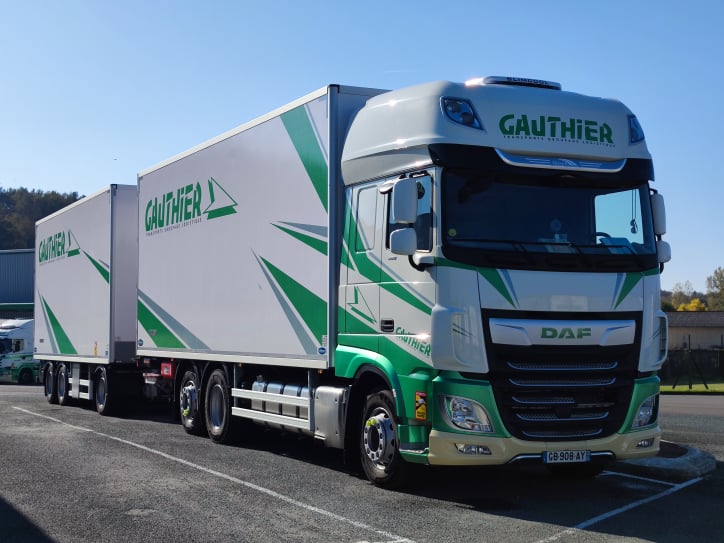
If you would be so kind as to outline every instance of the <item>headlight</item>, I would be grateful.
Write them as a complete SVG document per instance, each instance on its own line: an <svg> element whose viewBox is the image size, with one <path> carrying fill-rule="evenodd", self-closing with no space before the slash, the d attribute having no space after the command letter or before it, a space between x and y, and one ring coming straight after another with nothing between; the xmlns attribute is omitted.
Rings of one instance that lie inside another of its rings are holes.
<svg viewBox="0 0 724 543"><path fill-rule="evenodd" d="M636 415L631 426L631 430L652 424L656 420L658 408L658 401L659 395L657 394L649 397L640 404Z"/></svg>
<svg viewBox="0 0 724 543"><path fill-rule="evenodd" d="M493 433L493 428L488 415L484 407L477 402L466 398L454 396L444 396L444 402L445 412L449 421L455 426L465 430L482 433Z"/></svg>
<svg viewBox="0 0 724 543"><path fill-rule="evenodd" d="M637 143L644 140L645 138L643 130L637 119L634 115L629 115L628 118L629 122L629 126L630 144Z"/></svg>
<svg viewBox="0 0 724 543"><path fill-rule="evenodd" d="M461 125L482 130L483 127L472 105L468 100L448 97L441 98L441 106L446 116L452 121Z"/></svg>

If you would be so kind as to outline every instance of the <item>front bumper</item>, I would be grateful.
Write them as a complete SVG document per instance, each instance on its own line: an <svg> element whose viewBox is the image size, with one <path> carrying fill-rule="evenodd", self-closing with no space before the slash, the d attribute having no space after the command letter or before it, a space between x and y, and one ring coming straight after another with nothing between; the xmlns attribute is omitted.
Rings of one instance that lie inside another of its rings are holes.
<svg viewBox="0 0 724 543"><path fill-rule="evenodd" d="M661 428L657 427L623 434L616 433L606 438L588 441L542 442L524 441L514 437L503 438L444 432L432 429L429 438L429 452L426 459L430 465L469 466L496 465L526 461L542 461L542 454L546 451L579 450L590 450L592 460L600 459L619 460L654 456L659 450ZM458 451L457 444L476 445L478 450L486 450L486 453L465 454ZM651 439L651 446L637 448L638 444Z"/></svg>

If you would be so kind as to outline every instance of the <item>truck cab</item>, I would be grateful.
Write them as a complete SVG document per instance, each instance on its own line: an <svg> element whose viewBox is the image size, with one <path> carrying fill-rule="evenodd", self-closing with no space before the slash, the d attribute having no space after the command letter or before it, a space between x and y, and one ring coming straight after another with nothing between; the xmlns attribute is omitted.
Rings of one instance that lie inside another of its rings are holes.
<svg viewBox="0 0 724 543"><path fill-rule="evenodd" d="M443 465L479 465L537 461L549 465L553 470L596 475L609 460L655 455L659 445L657 372L667 356L667 320L660 308L660 273L669 257L662 196L653 188L653 166L640 125L631 111L619 101L565 92L555 82L495 77L463 83L436 82L372 97L352 122L341 161L347 196L345 251L341 276L340 304L344 309L336 361L339 374L354 375L372 366L389 381L397 413L396 426L366 422L380 434L370 438L369 471L383 482L395 471L397 455L387 444L397 442L403 460ZM366 349L384 357L363 359Z"/></svg>

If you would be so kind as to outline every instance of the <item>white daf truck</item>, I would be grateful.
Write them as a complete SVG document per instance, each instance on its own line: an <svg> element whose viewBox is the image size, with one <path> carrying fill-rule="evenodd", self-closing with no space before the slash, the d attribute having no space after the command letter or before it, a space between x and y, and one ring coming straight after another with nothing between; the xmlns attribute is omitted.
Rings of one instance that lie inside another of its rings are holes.
<svg viewBox="0 0 724 543"><path fill-rule="evenodd" d="M39 363L34 359L33 350L33 334L34 328L32 319L9 319L0 322L0 382L10 382L22 384L30 384L37 383L38 377Z"/></svg>
<svg viewBox="0 0 724 543"><path fill-rule="evenodd" d="M39 260L36 334L43 348L36 356L52 361L45 377L47 398L94 397L102 413L129 385L172 398L186 431L226 443L241 419L313 436L360 459L367 477L381 487L403 483L411 464L472 465L542 462L555 471L587 476L598 474L607 461L655 455L659 447L657 372L667 356L667 320L660 308L660 273L669 257L662 197L652 188L653 166L638 119L621 102L562 91L555 82L494 76L465 84L434 82L391 92L331 85L138 174L137 212L118 213L96 230L60 221L70 210L38 224ZM132 321L133 334L115 334L120 318ZM124 232L126 256L109 232ZM106 246L85 240L104 231ZM83 253L70 258L71 246Z"/></svg>

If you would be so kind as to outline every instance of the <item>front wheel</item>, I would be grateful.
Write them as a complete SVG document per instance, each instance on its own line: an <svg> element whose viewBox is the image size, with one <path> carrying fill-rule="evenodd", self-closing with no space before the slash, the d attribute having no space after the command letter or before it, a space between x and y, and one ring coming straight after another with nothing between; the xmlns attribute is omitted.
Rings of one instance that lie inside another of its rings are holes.
<svg viewBox="0 0 724 543"><path fill-rule="evenodd" d="M29 368L25 368L20 371L18 379L18 384L23 385L30 385L35 383L32 370L28 369Z"/></svg>
<svg viewBox="0 0 724 543"><path fill-rule="evenodd" d="M389 390L382 389L369 394L366 399L360 422L360 453L362 466L368 479L377 486L389 488L398 488L405 484L411 466L403 460L400 454L393 395Z"/></svg>
<svg viewBox="0 0 724 543"><path fill-rule="evenodd" d="M214 442L224 444L230 442L232 437L231 424L231 406L230 391L225 372L220 369L216 369L211 373L206 388L204 400L204 412L207 431L209 436Z"/></svg>

